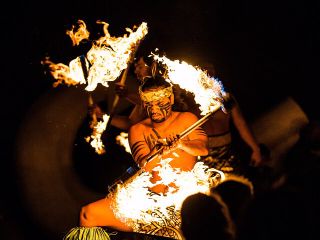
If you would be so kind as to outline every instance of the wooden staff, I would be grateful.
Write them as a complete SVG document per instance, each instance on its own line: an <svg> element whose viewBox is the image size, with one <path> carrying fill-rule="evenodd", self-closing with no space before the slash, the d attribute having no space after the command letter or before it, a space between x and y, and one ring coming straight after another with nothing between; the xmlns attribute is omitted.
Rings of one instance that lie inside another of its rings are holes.
<svg viewBox="0 0 320 240"><path fill-rule="evenodd" d="M98 121L97 118L96 114L92 109L93 113L92 111L90 115L92 119L90 123L90 128L93 129L95 125L96 125ZM94 102L91 94L89 92L88 101L88 106L92 108L93 108L94 104Z"/></svg>
<svg viewBox="0 0 320 240"><path fill-rule="evenodd" d="M87 63L89 63L89 67L90 69L90 64L85 55L80 55L79 57L83 74L86 81L88 81L88 77L89 71L88 73ZM90 114L92 115L91 116L92 120L90 124L90 128L93 128L97 122L97 117L95 113L94 112ZM88 105L89 107L93 107L94 103L93 99L91 94L89 92L88 97Z"/></svg>
<svg viewBox="0 0 320 240"><path fill-rule="evenodd" d="M110 117L114 115L115 113L116 108L120 99L119 95L116 94L112 105L110 113ZM131 63L131 59L130 62L129 61L128 66L122 74L121 78L119 82L122 85L124 85L126 80L129 69ZM109 120L110 122L110 119Z"/></svg>

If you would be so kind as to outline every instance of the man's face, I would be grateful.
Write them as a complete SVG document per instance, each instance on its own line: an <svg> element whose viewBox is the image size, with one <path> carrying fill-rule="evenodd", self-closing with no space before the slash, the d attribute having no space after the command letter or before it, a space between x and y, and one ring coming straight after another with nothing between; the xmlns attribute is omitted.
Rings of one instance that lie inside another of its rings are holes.
<svg viewBox="0 0 320 240"><path fill-rule="evenodd" d="M171 99L166 97L156 101L144 102L144 106L151 121L158 123L160 123L166 120L171 113L172 110L171 105L172 107Z"/></svg>

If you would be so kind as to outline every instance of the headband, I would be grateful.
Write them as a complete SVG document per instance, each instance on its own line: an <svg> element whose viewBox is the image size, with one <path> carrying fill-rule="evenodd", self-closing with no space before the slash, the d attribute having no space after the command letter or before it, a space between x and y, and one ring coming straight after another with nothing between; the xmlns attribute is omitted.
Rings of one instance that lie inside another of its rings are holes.
<svg viewBox="0 0 320 240"><path fill-rule="evenodd" d="M153 91L147 92L143 92L140 86L139 91L140 97L142 101L148 102L161 100L163 98L169 98L172 94L173 93L172 86L169 87Z"/></svg>

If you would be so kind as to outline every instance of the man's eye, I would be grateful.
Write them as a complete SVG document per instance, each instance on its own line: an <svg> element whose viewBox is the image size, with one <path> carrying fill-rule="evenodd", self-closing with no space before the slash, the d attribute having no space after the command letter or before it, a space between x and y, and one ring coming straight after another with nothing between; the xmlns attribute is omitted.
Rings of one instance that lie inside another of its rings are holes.
<svg viewBox="0 0 320 240"><path fill-rule="evenodd" d="M164 107L168 105L168 103L161 103L160 102L159 107Z"/></svg>

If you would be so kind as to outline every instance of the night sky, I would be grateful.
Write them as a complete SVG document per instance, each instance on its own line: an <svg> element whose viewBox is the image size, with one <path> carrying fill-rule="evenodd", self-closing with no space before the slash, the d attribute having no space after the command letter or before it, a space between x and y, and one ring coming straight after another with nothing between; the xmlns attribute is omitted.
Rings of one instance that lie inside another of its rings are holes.
<svg viewBox="0 0 320 240"><path fill-rule="evenodd" d="M252 121L289 96L298 103L309 117L319 119L317 82L319 78L316 54L319 41L319 4L314 1L287 0L283 1L256 1L252 0L236 1L213 0L209 1L101 1L58 1L35 3L9 2L9 8L2 9L2 45L5 55L2 55L2 68L5 73L2 77L2 103L5 108L2 112L3 130L1 144L4 148L2 152L2 188L0 212L1 233L5 233L5 239L31 239L33 229L47 239L59 239L62 233L48 234L38 219L34 220L31 209L26 209L22 186L26 184L25 171L32 171L32 168L22 169L17 159L19 148L17 141L19 132L23 131L24 121L33 121L30 117L45 95L56 94L67 87L62 86L52 90L53 79L45 70L41 62L46 56L56 62L66 63L83 53L87 46L73 47L69 37L64 33L80 19L84 21L93 37L103 33L95 21L102 20L110 24L109 31L114 37L124 35L126 26L130 28L143 22L148 22L149 32L139 48L145 51L157 48L165 52L170 59L184 60L193 64L210 62L215 65L220 78L231 82L233 90L248 121ZM63 211L65 206L56 205L56 211ZM47 181L48 188L56 183ZM46 116L45 106L40 112ZM44 198L44 206L48 204ZM33 141L31 134L29 141Z"/></svg>

